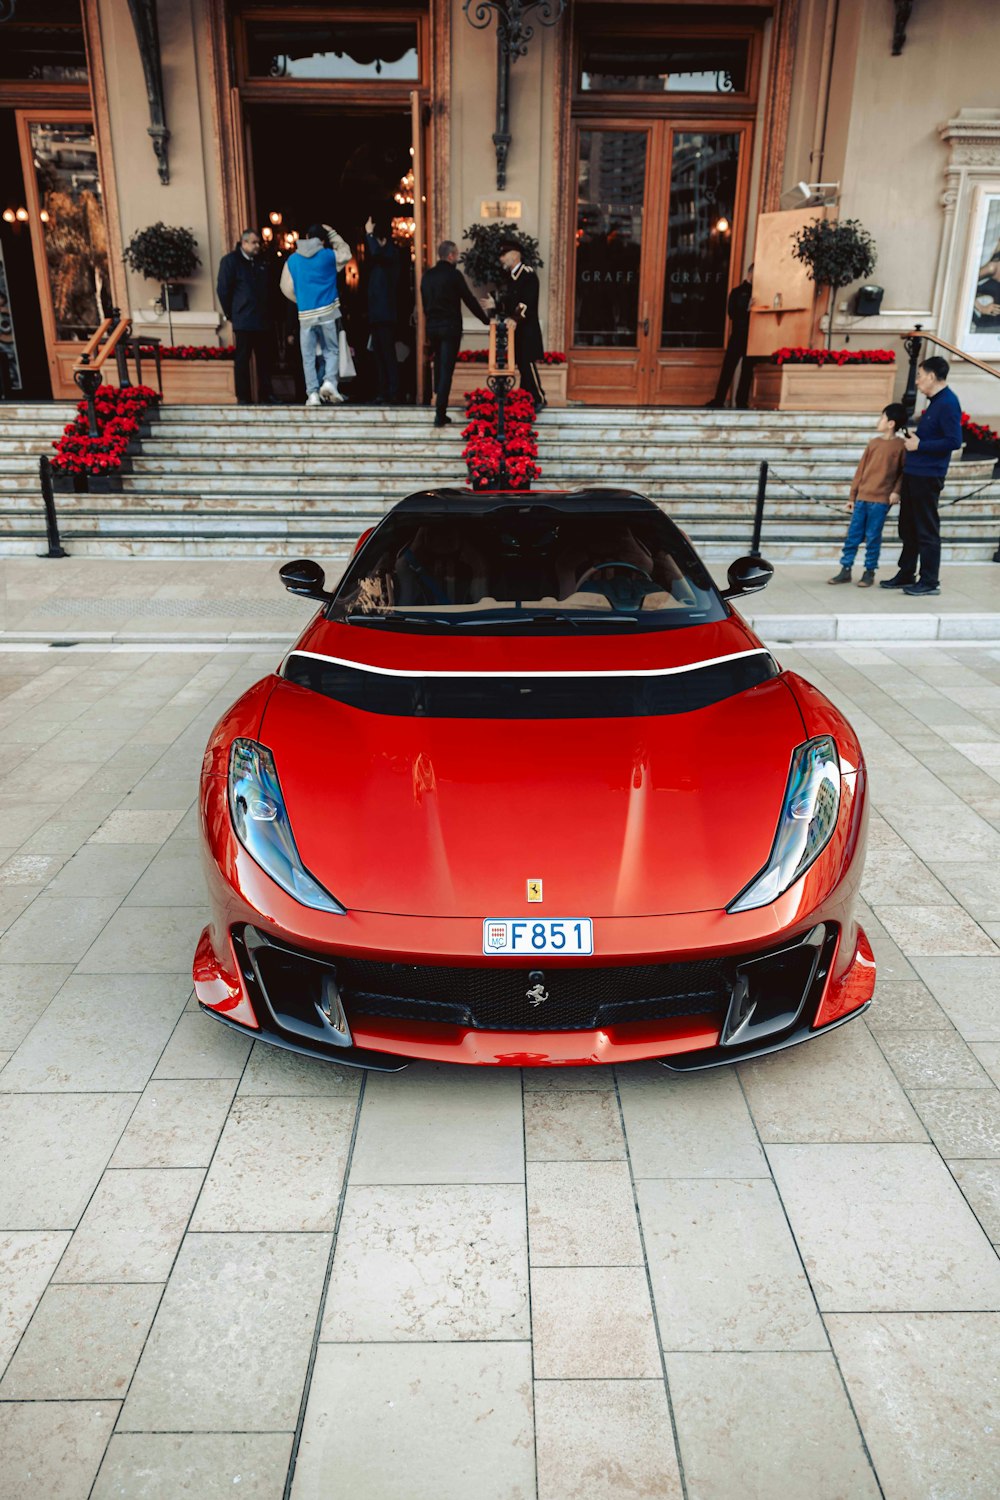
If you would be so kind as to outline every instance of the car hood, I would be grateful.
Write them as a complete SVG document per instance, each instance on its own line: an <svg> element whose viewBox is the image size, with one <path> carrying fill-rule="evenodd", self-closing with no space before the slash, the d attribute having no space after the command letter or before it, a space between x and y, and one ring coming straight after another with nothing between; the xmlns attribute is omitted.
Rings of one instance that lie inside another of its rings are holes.
<svg viewBox="0 0 1000 1500"><path fill-rule="evenodd" d="M540 913L526 902L526 881L543 880L543 915L562 917L639 916L723 908L766 862L773 841L792 751L805 737L800 710L782 678L776 677L704 708L661 716L558 718L427 717L367 711L288 681L279 680L267 704L260 737L272 750L301 858L309 870L349 909L430 916L506 917Z"/></svg>

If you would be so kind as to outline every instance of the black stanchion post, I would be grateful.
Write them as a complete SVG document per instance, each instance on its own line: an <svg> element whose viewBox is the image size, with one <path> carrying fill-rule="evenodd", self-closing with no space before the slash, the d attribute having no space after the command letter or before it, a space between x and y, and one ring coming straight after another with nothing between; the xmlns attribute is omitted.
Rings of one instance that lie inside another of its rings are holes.
<svg viewBox="0 0 1000 1500"><path fill-rule="evenodd" d="M761 556L760 547L768 471L768 461L760 461L752 543L749 555L755 557Z"/></svg>
<svg viewBox="0 0 1000 1500"><path fill-rule="evenodd" d="M89 368L89 356L85 354L81 358L81 367L74 370L74 380L86 399L88 419L88 432L91 437L99 436L94 396L104 380L101 370Z"/></svg>
<svg viewBox="0 0 1000 1500"><path fill-rule="evenodd" d="M906 414L907 425L911 423L915 411L917 396L916 379L918 363L923 343L923 338L915 336L904 338L903 343L909 359L909 367L906 385L902 397L902 401ZM922 329L922 325L916 323L915 328L917 334Z"/></svg>
<svg viewBox="0 0 1000 1500"><path fill-rule="evenodd" d="M489 374L487 381L488 388L495 394L497 401L497 439L501 452L498 482L500 487L506 489L510 484L504 447L505 433L505 408L507 396L513 387L516 379L512 374ZM507 367L508 359L508 350L507 346L508 332L506 318L500 317L495 321L496 337L495 347L496 353L496 364L501 370Z"/></svg>
<svg viewBox="0 0 1000 1500"><path fill-rule="evenodd" d="M40 480L45 513L48 550L39 556L53 558L64 557L68 555L61 543L55 506L51 462L47 455L42 455L39 460Z"/></svg>

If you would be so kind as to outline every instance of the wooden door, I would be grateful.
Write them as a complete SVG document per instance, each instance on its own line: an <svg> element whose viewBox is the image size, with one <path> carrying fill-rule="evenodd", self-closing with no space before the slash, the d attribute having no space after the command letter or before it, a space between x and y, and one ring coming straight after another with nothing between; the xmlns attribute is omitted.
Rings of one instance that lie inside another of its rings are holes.
<svg viewBox="0 0 1000 1500"><path fill-rule="evenodd" d="M79 395L71 373L84 345L111 307L111 293L108 268L108 250L95 131L89 111L62 109L20 109L15 112L39 298L53 398L72 399Z"/></svg>

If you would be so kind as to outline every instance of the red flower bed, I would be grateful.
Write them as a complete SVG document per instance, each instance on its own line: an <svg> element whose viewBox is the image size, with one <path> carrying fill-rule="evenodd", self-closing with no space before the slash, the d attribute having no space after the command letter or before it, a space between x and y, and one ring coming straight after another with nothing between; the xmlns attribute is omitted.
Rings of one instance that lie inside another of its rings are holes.
<svg viewBox="0 0 1000 1500"><path fill-rule="evenodd" d="M218 346L196 345L172 346L160 345L160 359L167 360L198 361L224 361L233 359L235 355L235 346ZM155 345L140 344L140 350L143 357L154 357Z"/></svg>
<svg viewBox="0 0 1000 1500"><path fill-rule="evenodd" d="M538 452L536 434L532 426L535 414L535 404L529 393L520 389L511 392L506 401L504 443L502 448L497 436L497 399L490 389L476 388L466 398L467 424L463 430L466 445L463 451L470 483L474 489L499 488L502 467L505 463L510 487L521 490L530 490L531 481L542 474L536 461Z"/></svg>
<svg viewBox="0 0 1000 1500"><path fill-rule="evenodd" d="M974 422L967 413L961 412L961 424L964 444L986 447L1000 447L1000 434L986 424Z"/></svg>
<svg viewBox="0 0 1000 1500"><path fill-rule="evenodd" d="M477 364L488 364L489 351L485 349L460 350L457 359L458 363ZM547 365L561 365L566 363L566 355L560 352L552 351L546 351L542 356L540 363Z"/></svg>
<svg viewBox="0 0 1000 1500"><path fill-rule="evenodd" d="M82 400L78 405L76 418L64 429L63 435L53 443L55 455L52 461L53 468L60 473L106 475L120 470L123 458L133 437L137 435L147 410L159 401L159 394L149 387L137 386L122 388L101 386L94 397L99 436L93 437L88 430L87 402Z"/></svg>
<svg viewBox="0 0 1000 1500"><path fill-rule="evenodd" d="M817 349L802 347L785 347L776 351L771 357L772 362L779 366L786 364L803 364L821 366L829 364L837 366L856 365L883 365L895 363L895 351L888 349L879 349L850 351L845 349L835 350Z"/></svg>

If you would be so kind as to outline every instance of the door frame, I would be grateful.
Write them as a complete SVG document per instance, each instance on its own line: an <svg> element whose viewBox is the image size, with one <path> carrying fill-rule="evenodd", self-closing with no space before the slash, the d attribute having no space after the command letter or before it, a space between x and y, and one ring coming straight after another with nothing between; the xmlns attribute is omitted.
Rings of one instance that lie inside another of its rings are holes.
<svg viewBox="0 0 1000 1500"><path fill-rule="evenodd" d="M41 206L30 138L30 127L33 122L88 124L98 140L94 112L90 107L54 108L34 105L14 110L37 287L53 400L73 399L79 395L72 373L84 347L84 340L58 340L56 333L56 320L52 299L42 223L40 217ZM104 175L101 179L101 206L107 235L108 229L107 215L104 211ZM109 280L113 246L108 235L108 258ZM114 295L113 282L109 288Z"/></svg>
<svg viewBox="0 0 1000 1500"><path fill-rule="evenodd" d="M565 234L570 249L565 317L565 347L569 365L568 396L572 399L646 405L701 405L712 397L721 367L728 323L719 349L673 349L660 347L662 325L673 142L675 133L701 130L741 135L733 218L727 295L741 281L746 239L753 142L753 120L731 116L625 116L609 112L572 121L573 182L578 184L581 131L642 131L647 139L642 246L637 311L637 338L635 346L622 348L574 347L577 191L567 195ZM600 373L633 369L633 382L612 379L601 382Z"/></svg>

